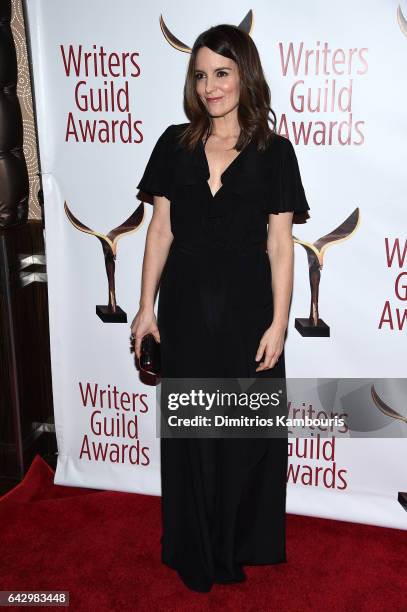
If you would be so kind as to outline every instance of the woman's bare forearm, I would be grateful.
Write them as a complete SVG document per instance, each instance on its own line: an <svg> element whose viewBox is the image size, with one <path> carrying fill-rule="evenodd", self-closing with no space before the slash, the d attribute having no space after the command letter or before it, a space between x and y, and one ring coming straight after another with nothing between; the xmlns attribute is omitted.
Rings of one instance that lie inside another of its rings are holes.
<svg viewBox="0 0 407 612"><path fill-rule="evenodd" d="M273 322L285 329L288 324L289 307L293 288L294 243L291 237L281 240L270 242L267 247L270 260L272 275L272 284L274 311Z"/></svg>
<svg viewBox="0 0 407 612"><path fill-rule="evenodd" d="M144 254L141 283L140 308L153 310L156 296L162 272L168 256L170 246L173 240L173 236L171 232L160 230L152 221L147 231Z"/></svg>

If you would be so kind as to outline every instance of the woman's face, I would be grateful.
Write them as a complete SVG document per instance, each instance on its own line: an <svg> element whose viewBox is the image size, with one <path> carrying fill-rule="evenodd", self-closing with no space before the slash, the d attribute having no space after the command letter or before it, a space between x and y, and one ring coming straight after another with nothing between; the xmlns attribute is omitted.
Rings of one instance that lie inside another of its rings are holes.
<svg viewBox="0 0 407 612"><path fill-rule="evenodd" d="M201 47L197 53L195 71L196 88L197 94L212 117L219 117L224 116L237 108L239 103L240 83L238 71L238 67L235 61L224 56L218 54L206 47Z"/></svg>

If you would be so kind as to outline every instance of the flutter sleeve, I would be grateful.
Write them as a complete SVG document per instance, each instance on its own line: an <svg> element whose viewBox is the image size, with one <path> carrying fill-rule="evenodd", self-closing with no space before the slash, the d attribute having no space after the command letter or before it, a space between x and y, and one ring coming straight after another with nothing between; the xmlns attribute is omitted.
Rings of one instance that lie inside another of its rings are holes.
<svg viewBox="0 0 407 612"><path fill-rule="evenodd" d="M152 151L141 179L137 186L138 189L149 197L144 199L150 203L153 203L153 196L164 196L171 201L172 166L171 161L173 156L171 151L172 137L172 124L164 131L158 139Z"/></svg>
<svg viewBox="0 0 407 612"><path fill-rule="evenodd" d="M310 207L307 200L302 181L297 158L293 145L289 139L284 137L282 140L282 150L280 158L280 164L276 164L276 170L273 174L273 179L272 184L269 190L265 211L271 214L278 214L281 212L294 212L294 219L296 215L307 218L309 217L308 211Z"/></svg>

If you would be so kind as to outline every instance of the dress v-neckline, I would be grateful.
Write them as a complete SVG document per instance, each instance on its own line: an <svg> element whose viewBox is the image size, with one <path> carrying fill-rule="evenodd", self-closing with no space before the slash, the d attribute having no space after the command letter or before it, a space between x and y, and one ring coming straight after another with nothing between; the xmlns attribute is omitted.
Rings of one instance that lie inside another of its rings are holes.
<svg viewBox="0 0 407 612"><path fill-rule="evenodd" d="M210 169L204 143L201 138L199 142L205 163L207 171L208 179L205 181L210 195L212 199L215 199L224 186L223 178L227 173L234 165L241 156L243 152L247 149L248 145L246 145L230 163L226 167L220 176L221 181L221 185L217 191L213 195L213 193L209 184L210 174Z"/></svg>

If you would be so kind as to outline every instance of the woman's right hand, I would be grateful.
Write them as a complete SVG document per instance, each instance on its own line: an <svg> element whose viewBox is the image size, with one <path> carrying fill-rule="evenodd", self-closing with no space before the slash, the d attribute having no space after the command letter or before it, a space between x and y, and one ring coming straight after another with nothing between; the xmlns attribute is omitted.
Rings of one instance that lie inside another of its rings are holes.
<svg viewBox="0 0 407 612"><path fill-rule="evenodd" d="M160 336L154 311L153 309L148 309L141 307L134 318L131 324L131 331L135 339L135 353L138 359L140 359L141 349L141 342L144 336L151 333L157 342L160 342Z"/></svg>

